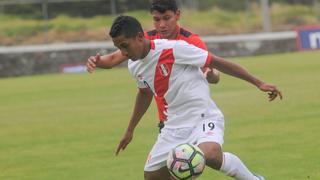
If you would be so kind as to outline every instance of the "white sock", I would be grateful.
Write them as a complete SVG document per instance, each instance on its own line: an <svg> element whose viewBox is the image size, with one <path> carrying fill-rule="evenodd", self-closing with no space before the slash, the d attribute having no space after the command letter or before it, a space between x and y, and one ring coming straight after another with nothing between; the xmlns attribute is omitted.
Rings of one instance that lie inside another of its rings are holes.
<svg viewBox="0 0 320 180"><path fill-rule="evenodd" d="M252 174L249 170L244 164L236 155L229 153L225 152L224 154L223 152L223 160L222 165L220 171L227 175L228 176L232 177L238 180L258 180L258 178Z"/></svg>

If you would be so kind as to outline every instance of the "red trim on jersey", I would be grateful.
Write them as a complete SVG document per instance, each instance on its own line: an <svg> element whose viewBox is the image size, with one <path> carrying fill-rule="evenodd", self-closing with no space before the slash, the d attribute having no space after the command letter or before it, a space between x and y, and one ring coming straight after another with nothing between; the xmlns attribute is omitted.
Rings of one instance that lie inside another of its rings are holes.
<svg viewBox="0 0 320 180"><path fill-rule="evenodd" d="M204 67L208 67L211 62L213 61L213 57L211 53L209 51L208 54L205 65L204 66Z"/></svg>
<svg viewBox="0 0 320 180"><path fill-rule="evenodd" d="M200 38L198 35L186 29L179 26L178 25L177 35L173 40L183 40L189 43L202 49L207 50L207 48L205 44ZM145 37L150 40L161 39L160 35L154 28L153 30L144 32ZM182 33L181 35L181 30L187 32L191 34L188 36L184 36Z"/></svg>
<svg viewBox="0 0 320 180"><path fill-rule="evenodd" d="M150 40L150 45L152 50L156 49L155 48L155 44L153 40Z"/></svg>
<svg viewBox="0 0 320 180"><path fill-rule="evenodd" d="M144 32L144 36L148 39L150 40L161 39L160 36L160 35L156 30L152 30L150 31ZM148 33L151 32L151 34Z"/></svg>
<svg viewBox="0 0 320 180"><path fill-rule="evenodd" d="M167 117L165 113L167 109L167 103L164 97L164 96L167 91L169 87L169 81L172 69L173 64L174 62L173 49L164 49L161 54L158 61L155 71L154 85L155 91L155 99L157 104L159 115L160 121L165 121Z"/></svg>
<svg viewBox="0 0 320 180"><path fill-rule="evenodd" d="M159 118L160 122L166 121L167 117L164 112L166 112L167 108L166 109L167 104L166 100L162 97L158 97L156 96L154 97L157 105Z"/></svg>

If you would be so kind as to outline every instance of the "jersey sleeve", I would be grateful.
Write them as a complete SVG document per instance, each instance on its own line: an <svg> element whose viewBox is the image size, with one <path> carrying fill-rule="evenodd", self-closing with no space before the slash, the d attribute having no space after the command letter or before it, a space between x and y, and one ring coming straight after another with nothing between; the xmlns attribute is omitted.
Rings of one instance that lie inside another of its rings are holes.
<svg viewBox="0 0 320 180"><path fill-rule="evenodd" d="M173 48L173 52L176 64L182 64L195 66L200 67L208 67L212 60L212 54L206 50L200 48L188 43L184 41L177 41Z"/></svg>
<svg viewBox="0 0 320 180"><path fill-rule="evenodd" d="M147 82L146 84L145 81L141 76L136 74L134 70L134 62L133 62L129 60L128 65L128 69L132 77L136 82L138 88L141 89L148 88Z"/></svg>
<svg viewBox="0 0 320 180"><path fill-rule="evenodd" d="M144 82L143 78L139 77L134 77L133 75L133 77L136 82L137 88L142 89L149 88L149 87L145 81Z"/></svg>
<svg viewBox="0 0 320 180"><path fill-rule="evenodd" d="M147 84L148 83L144 83L146 82L142 79L138 77L136 78L134 79L136 79L136 83L138 88L141 89L149 88Z"/></svg>

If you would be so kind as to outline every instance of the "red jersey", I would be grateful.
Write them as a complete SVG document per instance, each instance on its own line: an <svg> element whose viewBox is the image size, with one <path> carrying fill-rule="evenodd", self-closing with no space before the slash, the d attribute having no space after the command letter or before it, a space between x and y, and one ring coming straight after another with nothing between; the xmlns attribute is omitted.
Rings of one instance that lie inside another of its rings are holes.
<svg viewBox="0 0 320 180"><path fill-rule="evenodd" d="M197 34L191 32L183 28L179 27L178 34L176 38L172 40L183 40L190 44L202 49L207 50L207 48L205 44L200 38ZM163 98L158 98L156 95L155 98L158 110L159 118L161 122L165 121L166 120L166 116L163 112L165 111L166 103ZM150 31L144 32L144 36L148 39L150 40L161 39L160 35L155 29Z"/></svg>
<svg viewBox="0 0 320 180"><path fill-rule="evenodd" d="M185 29L181 27L179 27L179 32L176 38L172 40L183 40L189 43L202 49L207 50L207 48L205 44L200 38L198 35ZM154 29L155 30L148 31L144 33L145 37L150 40L161 39L160 34Z"/></svg>

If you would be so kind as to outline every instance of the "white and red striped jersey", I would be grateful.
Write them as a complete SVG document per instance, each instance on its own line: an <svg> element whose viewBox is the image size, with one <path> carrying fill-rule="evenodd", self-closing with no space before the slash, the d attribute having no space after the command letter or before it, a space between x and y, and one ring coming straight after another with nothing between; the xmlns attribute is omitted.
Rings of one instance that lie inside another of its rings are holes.
<svg viewBox="0 0 320 180"><path fill-rule="evenodd" d="M221 112L211 98L208 84L200 68L208 66L212 60L212 56L210 52L199 48L181 40L172 40L159 39L155 40L151 40L151 47L150 51L145 58L135 61L128 60L128 69L136 81L139 88L149 88L154 94L160 113L161 119L165 119L165 126L168 128L193 127L197 121L206 116L222 116Z"/></svg>

